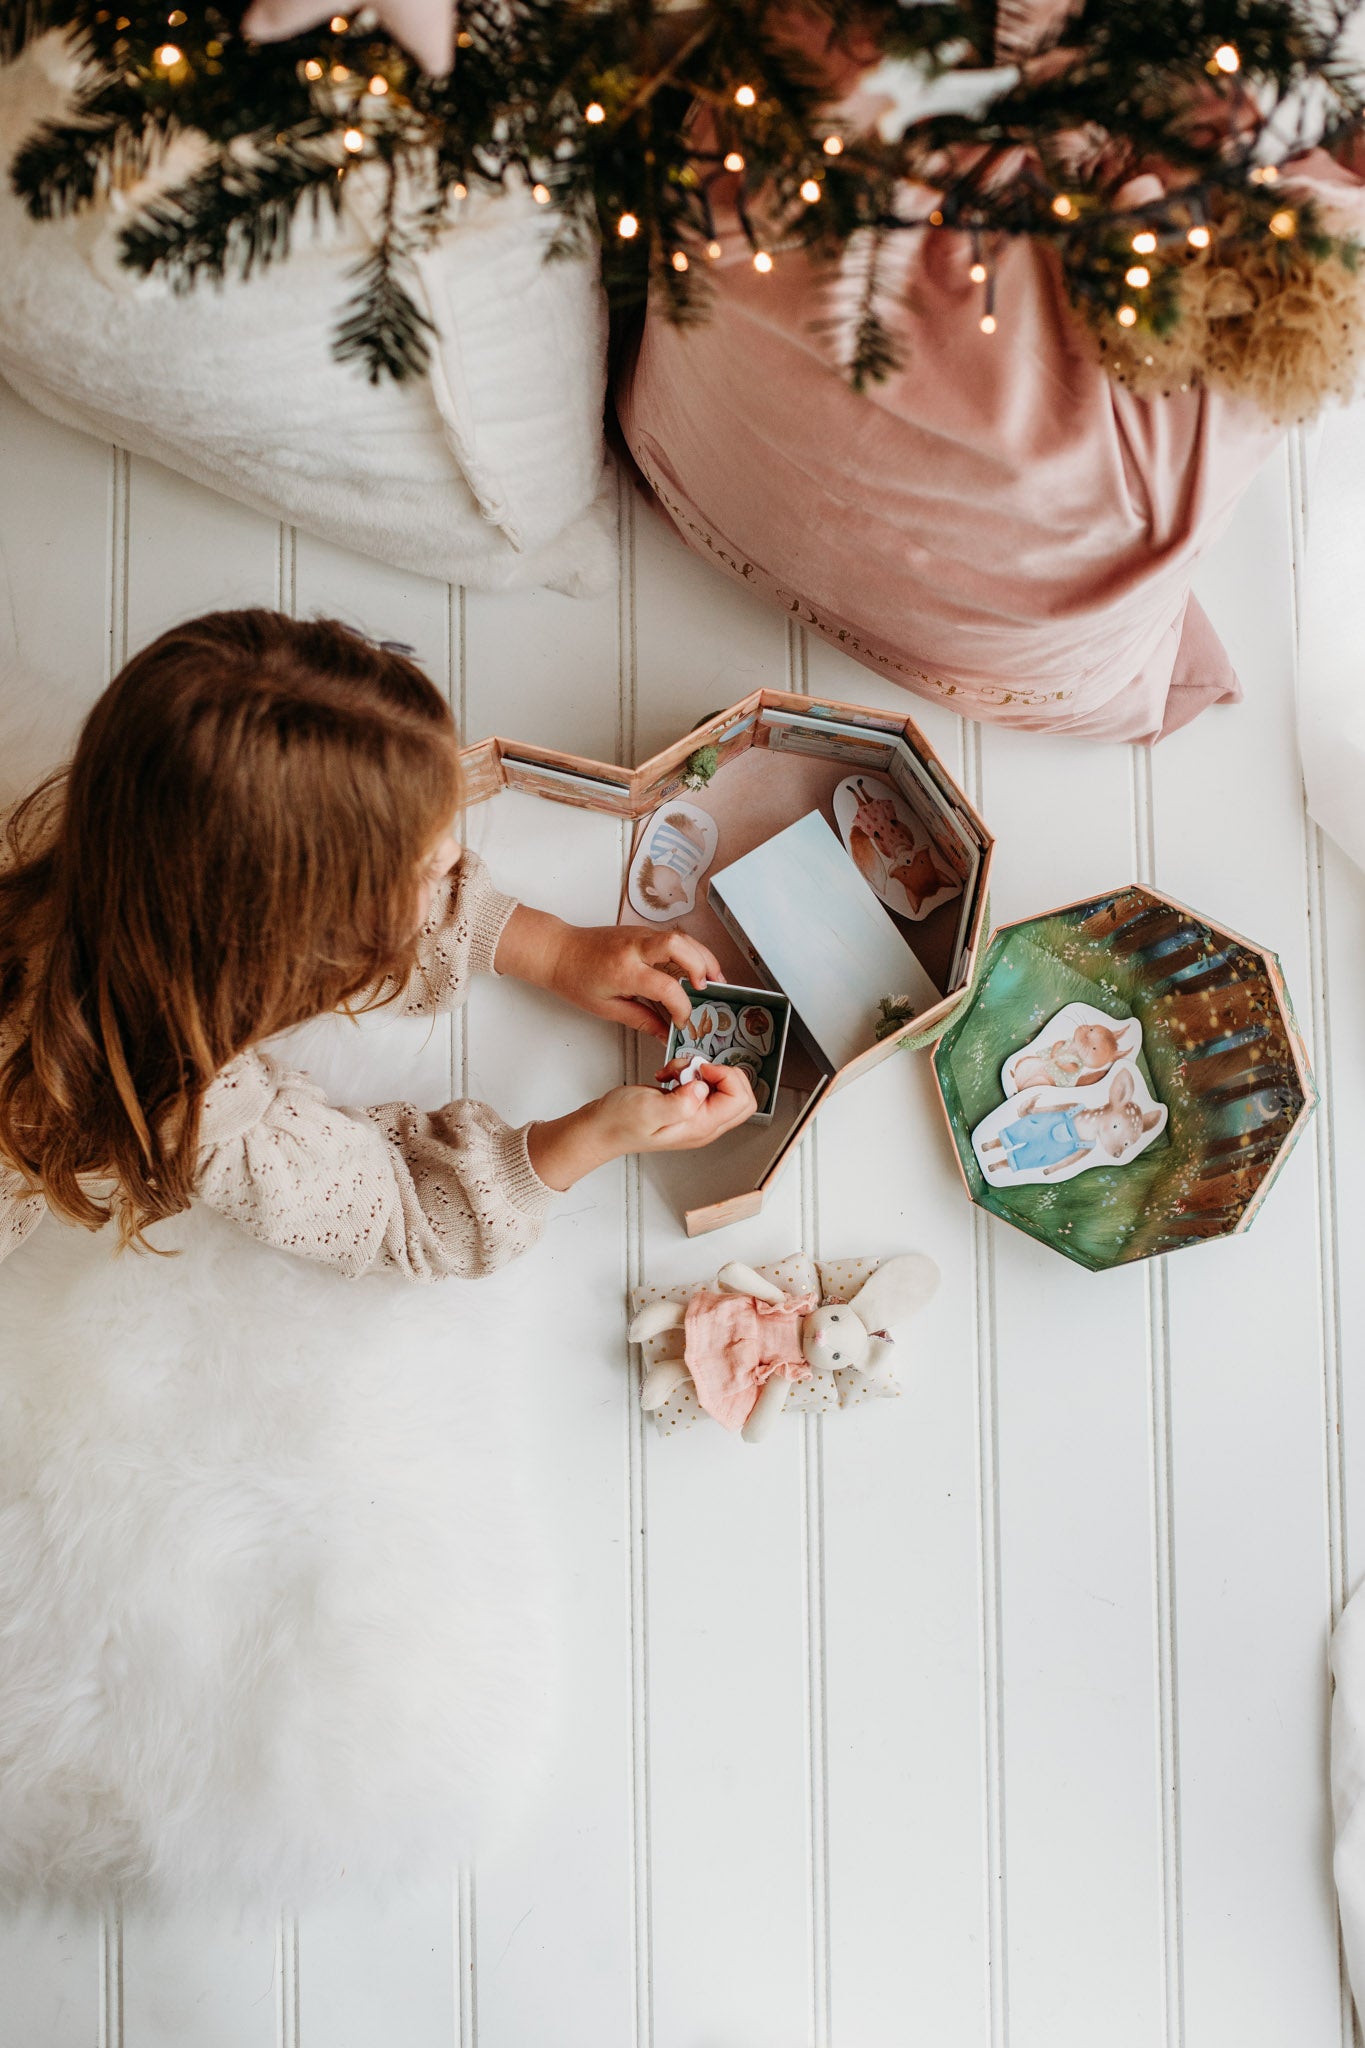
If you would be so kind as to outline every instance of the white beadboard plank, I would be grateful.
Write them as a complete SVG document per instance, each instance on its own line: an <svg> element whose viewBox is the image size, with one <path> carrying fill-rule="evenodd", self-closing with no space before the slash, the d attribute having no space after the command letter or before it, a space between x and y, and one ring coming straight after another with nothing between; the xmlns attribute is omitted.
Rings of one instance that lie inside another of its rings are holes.
<svg viewBox="0 0 1365 2048"><path fill-rule="evenodd" d="M1326 1786L1326 1637L1330 1596L1324 1487L1325 1453L1313 1146L1303 1139L1246 1236L1173 1256L1169 1263L1181 1825L1187 2039L1193 2048L1235 2039L1241 2048L1336 2040L1340 2022ZM1303 1023L1310 1022L1303 821L1293 722L1288 498L1285 465L1278 458L1265 469L1198 578L1199 593L1239 669L1247 699L1235 713L1212 712L1157 751L1153 764L1157 880L1173 894L1279 953Z"/></svg>
<svg viewBox="0 0 1365 2048"><path fill-rule="evenodd" d="M780 609L754 599L721 572L689 551L655 511L635 497L629 509L633 533L635 650L638 676L635 715L635 760L643 761L682 735L709 713L724 708L756 688L788 688L787 623Z"/></svg>
<svg viewBox="0 0 1365 2048"><path fill-rule="evenodd" d="M901 2048L910 2014L924 2041L983 2042L989 2038L989 2009L983 1703L979 1664L982 1626L972 1222L948 1144L928 1053L898 1055L840 1094L821 1115L816 1138L821 1251L831 1256L921 1250L936 1258L943 1276L937 1297L905 1333L896 1358L902 1397L827 1420L824 1435L830 1861L832 2042Z"/></svg>
<svg viewBox="0 0 1365 2048"><path fill-rule="evenodd" d="M461 736L468 742L495 734L606 761L618 762L622 746L619 631L620 588L617 582L592 599L575 599L550 590L529 591L511 598L472 591L465 593L463 627L466 668L477 681L476 699L481 723Z"/></svg>
<svg viewBox="0 0 1365 2048"><path fill-rule="evenodd" d="M452 1884L432 1880L410 1895L380 1907L364 1893L363 1880L352 1897L345 1890L301 1916L299 1924L299 2043L309 2048L374 2048L381 2042L401 2043L403 2048L452 2048L455 2040L456 1944ZM179 2036L175 2048L218 2048L217 2037ZM140 2039L129 2029L128 2048L143 2048ZM223 2036L224 2048L238 2048L238 2037ZM240 2048L252 2048L244 2031Z"/></svg>
<svg viewBox="0 0 1365 2048"><path fill-rule="evenodd" d="M80 722L107 679L113 547L111 513L115 460L110 447L41 418L0 382L0 712L0 804L7 804L68 754Z"/></svg>
<svg viewBox="0 0 1365 2048"><path fill-rule="evenodd" d="M451 665L451 626L454 607L450 586L412 575L301 532L294 537L289 592L296 617L333 617L375 640L395 641L413 647L416 659L444 692Z"/></svg>
<svg viewBox="0 0 1365 2048"><path fill-rule="evenodd" d="M908 2012L928 2040L987 2039L990 2015L982 1678L982 1525L979 1511L974 1229L945 1127L928 1052L889 1060L821 1112L815 1145L822 1254L927 1250L941 1266L940 1293L909 1333L900 1362L902 1398L831 1422L824 1434L832 2041L888 2048L902 2041ZM919 699L811 635L803 647L810 692L900 713L914 720L959 781L970 736L947 707Z"/></svg>
<svg viewBox="0 0 1365 2048"><path fill-rule="evenodd" d="M1005 1895L1010 2039L1015 2048L1074 2048L1102 2039L1112 2048L1145 2048L1160 2037L1163 1977L1159 1748L1156 1708L1151 1461L1144 1275L1135 1267L1095 1276L1008 1226L990 1225L997 1385L1002 1627ZM998 837L993 913L997 924L1034 916L1134 876L1132 760L1127 748L986 729L981 738L983 812Z"/></svg>
<svg viewBox="0 0 1365 2048"><path fill-rule="evenodd" d="M100 1991L97 1923L91 1916L30 1906L6 1911L0 1918L0 2048L91 2048L98 2038Z"/></svg>
<svg viewBox="0 0 1365 2048"><path fill-rule="evenodd" d="M555 1751L548 1780L523 1830L480 1860L475 1875L475 1991L480 2048L520 2048L531 2041L575 2048L628 2040L635 2006L630 1730L629 1490L624 1438L629 1404L622 1320L623 1169L617 1164L588 1177L557 1205L541 1244L524 1262L526 1284L543 1304L544 1345L515 1365L534 1391L536 1451L547 1523L555 1546L563 1660ZM514 1122L564 1113L621 1081L620 1031L518 983L497 979L476 985L469 1011L467 1090ZM613 921L619 887L622 836L615 820L509 792L467 814L467 835L507 891L580 924ZM540 704L558 692L556 665L545 656L512 687L467 661L466 704L470 733L540 728ZM616 690L615 615L601 618L600 688Z"/></svg>
<svg viewBox="0 0 1365 2048"><path fill-rule="evenodd" d="M132 2048L275 2048L277 2006L275 1932L273 1927L242 1928L208 1913L172 1912L155 1914L126 1910L123 1917L123 2036Z"/></svg>
<svg viewBox="0 0 1365 2048"><path fill-rule="evenodd" d="M1348 1592L1354 1591L1365 1568L1365 1262L1358 1254L1365 1237L1365 1178L1360 1171L1361 1135L1365 1128L1365 876L1326 835L1322 836L1328 970L1326 1013L1330 1043L1330 1070L1336 1139L1334 1184L1338 1259L1338 1301L1327 1303L1328 1313L1338 1312L1343 1389L1342 1446L1344 1467L1345 1579ZM1325 1064L1325 1047L1318 1048L1320 1070Z"/></svg>
<svg viewBox="0 0 1365 2048"><path fill-rule="evenodd" d="M809 1668L805 1638L804 1424L785 1418L765 1445L747 1446L708 1423L665 1440L645 1421L646 1574L654 2039L658 2048L764 2048L807 2038L812 2023L807 1726ZM711 567L687 554L646 510L636 515L634 634L637 759L674 740L697 720L757 687L789 688L788 637L782 614L754 603ZM761 1263L801 1248L801 1169L792 1163L759 1218L688 1242L676 1210L679 1179L646 1163L640 1177L639 1278L657 1283L709 1279L729 1257ZM701 1176L706 1154L690 1160Z"/></svg>
<svg viewBox="0 0 1365 2048"><path fill-rule="evenodd" d="M279 592L279 528L276 522L226 499L146 458L134 457L129 464L127 556L127 651L131 655L172 625L211 610L277 605Z"/></svg>

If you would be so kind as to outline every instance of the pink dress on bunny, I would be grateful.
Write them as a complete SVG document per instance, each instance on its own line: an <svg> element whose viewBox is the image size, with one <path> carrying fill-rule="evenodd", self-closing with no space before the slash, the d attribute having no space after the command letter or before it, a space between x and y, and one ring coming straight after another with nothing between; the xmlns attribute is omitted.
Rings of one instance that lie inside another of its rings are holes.
<svg viewBox="0 0 1365 2048"><path fill-rule="evenodd" d="M684 1358L702 1409L729 1430L739 1430L747 1420L764 1385L777 1373L794 1382L808 1379L812 1372L801 1351L801 1320L820 1304L817 1293L790 1296L780 1305L742 1294L698 1291L686 1305Z"/></svg>

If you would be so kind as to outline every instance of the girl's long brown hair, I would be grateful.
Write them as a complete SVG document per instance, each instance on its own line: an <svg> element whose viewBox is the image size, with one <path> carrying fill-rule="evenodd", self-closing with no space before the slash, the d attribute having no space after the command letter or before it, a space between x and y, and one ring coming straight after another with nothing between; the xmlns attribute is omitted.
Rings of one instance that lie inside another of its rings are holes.
<svg viewBox="0 0 1365 2048"><path fill-rule="evenodd" d="M298 622L262 609L212 614L173 628L129 662L90 711L70 766L31 794L11 816L0 874L0 1036L14 1048L0 1067L0 1160L66 1217L95 1229L114 1214L125 1242L190 1204L203 1094L218 1071L251 1043L411 975L421 862L458 806L458 760L449 707L419 668L331 621ZM81 1177L112 1179L112 1201L94 1197Z"/></svg>

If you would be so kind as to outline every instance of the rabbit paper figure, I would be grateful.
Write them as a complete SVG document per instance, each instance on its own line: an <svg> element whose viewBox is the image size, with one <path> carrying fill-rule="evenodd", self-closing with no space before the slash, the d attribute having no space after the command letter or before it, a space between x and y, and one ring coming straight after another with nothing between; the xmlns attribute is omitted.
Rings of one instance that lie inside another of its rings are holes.
<svg viewBox="0 0 1365 2048"><path fill-rule="evenodd" d="M1112 1076L1104 1099L1086 1105L1077 1100L1043 1101L1050 1089L1008 1098L1004 1114L996 1110L979 1125L973 1139L980 1164L987 1175L1003 1175L1009 1185L1024 1179L1069 1177L1090 1167L1128 1163L1165 1127L1167 1112L1164 1105L1154 1104L1133 1068L1125 1064Z"/></svg>
<svg viewBox="0 0 1365 2048"><path fill-rule="evenodd" d="M734 1261L720 1270L715 1290L698 1288L683 1301L667 1298L651 1301L637 1311L629 1327L630 1341L643 1344L665 1333L681 1332L683 1349L646 1366L640 1400L645 1412L656 1413L689 1382L701 1409L751 1443L765 1437L797 1386L803 1393L802 1406L819 1410L899 1391L892 1367L893 1328L931 1298L940 1277L935 1263L923 1255L906 1253L881 1263L850 1301L822 1300L819 1286L792 1293L745 1265Z"/></svg>
<svg viewBox="0 0 1365 2048"><path fill-rule="evenodd" d="M1023 1049L1006 1063L1002 1079L1008 1092L1014 1093L1038 1087L1083 1088L1104 1079L1120 1060L1135 1058L1142 1041L1141 1023L1134 1017L1117 1023L1092 1012L1086 1020L1077 1023L1069 1038L1060 1037L1046 1045L1034 1044ZM1085 1010L1087 1006L1075 1005L1074 1010Z"/></svg>

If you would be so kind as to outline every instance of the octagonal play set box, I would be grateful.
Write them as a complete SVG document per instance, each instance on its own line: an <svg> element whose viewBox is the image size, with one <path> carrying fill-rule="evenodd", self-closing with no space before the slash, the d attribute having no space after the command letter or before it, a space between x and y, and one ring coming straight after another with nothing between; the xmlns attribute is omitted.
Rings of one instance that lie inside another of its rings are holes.
<svg viewBox="0 0 1365 2048"><path fill-rule="evenodd" d="M929 1045L952 1140L971 1200L1093 1271L1246 1228L1317 1100L1302 1040L1275 956L1144 888L1128 887L988 932L992 834L911 718L837 701L763 690L718 713L633 770L497 737L463 749L465 799L473 805L509 788L617 816L634 825L618 921L688 930L721 961L724 983L690 991L691 1023L670 1039L669 1054L747 1067L760 1107L752 1122L700 1152L659 1156L690 1235L754 1216L824 1101L896 1050Z"/></svg>

